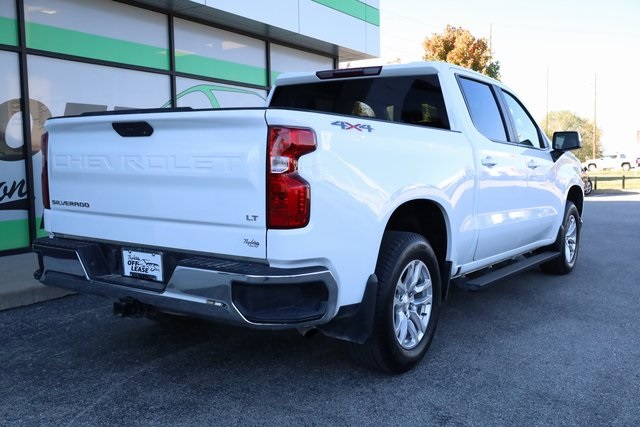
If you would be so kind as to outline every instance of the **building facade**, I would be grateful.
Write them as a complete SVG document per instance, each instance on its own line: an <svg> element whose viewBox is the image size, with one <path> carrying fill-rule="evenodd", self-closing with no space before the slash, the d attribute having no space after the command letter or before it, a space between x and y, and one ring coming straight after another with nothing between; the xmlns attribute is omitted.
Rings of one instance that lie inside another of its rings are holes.
<svg viewBox="0 0 640 427"><path fill-rule="evenodd" d="M338 61L348 61L379 56L379 0L150 0L128 1L98 0L0 0L0 256L27 251L33 239L45 234L41 227L42 207L40 177L42 162L40 143L45 121L52 116L75 115L85 112L138 108L180 107L211 108L263 105L272 82L282 72L337 68Z"/></svg>

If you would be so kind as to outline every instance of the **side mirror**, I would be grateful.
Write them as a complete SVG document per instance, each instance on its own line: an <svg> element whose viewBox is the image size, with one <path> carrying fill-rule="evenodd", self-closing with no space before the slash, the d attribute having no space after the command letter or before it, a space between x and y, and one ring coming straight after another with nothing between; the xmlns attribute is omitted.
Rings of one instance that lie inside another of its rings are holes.
<svg viewBox="0 0 640 427"><path fill-rule="evenodd" d="M581 147L581 141L580 134L575 131L562 131L560 132L554 132L552 142L553 150L557 150L562 151L578 149Z"/></svg>

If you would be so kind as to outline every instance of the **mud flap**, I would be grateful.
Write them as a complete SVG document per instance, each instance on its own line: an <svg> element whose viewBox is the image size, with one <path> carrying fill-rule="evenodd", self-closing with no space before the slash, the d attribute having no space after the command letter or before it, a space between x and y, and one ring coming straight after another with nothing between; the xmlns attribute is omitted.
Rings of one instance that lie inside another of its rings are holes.
<svg viewBox="0 0 640 427"><path fill-rule="evenodd" d="M334 338L360 344L365 343L372 333L374 320L376 297L377 299L378 281L376 275L372 274L368 278L364 294L361 303L342 307L334 319L327 324L323 325L318 328L324 335Z"/></svg>

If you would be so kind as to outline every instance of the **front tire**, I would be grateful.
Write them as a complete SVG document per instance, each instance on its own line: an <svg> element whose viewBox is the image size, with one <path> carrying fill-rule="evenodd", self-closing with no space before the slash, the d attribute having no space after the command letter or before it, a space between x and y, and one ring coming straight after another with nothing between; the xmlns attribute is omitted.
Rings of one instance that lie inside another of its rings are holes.
<svg viewBox="0 0 640 427"><path fill-rule="evenodd" d="M352 355L356 361L372 369L389 373L403 373L414 367L425 355L433 338L438 320L440 304L440 274L437 259L428 241L419 234L404 232L387 232L383 239L376 269L378 280L378 289L375 310L374 326L372 334L364 344L351 344Z"/></svg>
<svg viewBox="0 0 640 427"><path fill-rule="evenodd" d="M556 247L561 253L560 257L546 263L541 264L541 270L547 273L563 275L569 273L574 269L579 251L581 224L580 214L575 206L572 202L567 201L563 223L562 236Z"/></svg>

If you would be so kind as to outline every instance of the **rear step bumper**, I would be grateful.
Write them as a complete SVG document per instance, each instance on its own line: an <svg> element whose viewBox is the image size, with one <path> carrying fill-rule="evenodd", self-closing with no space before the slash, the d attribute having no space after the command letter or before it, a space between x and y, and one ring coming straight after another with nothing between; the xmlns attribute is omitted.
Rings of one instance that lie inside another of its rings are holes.
<svg viewBox="0 0 640 427"><path fill-rule="evenodd" d="M289 269L275 268L256 263L231 261L201 256L179 256L172 262L165 283L152 282L122 276L122 268L118 263L118 254L121 249L117 246L57 238L41 238L34 242L33 249L38 254L39 268L35 274L36 279L46 285L73 290L79 293L97 295L120 300L135 301L158 310L248 326L270 329L296 328L320 325L329 322L336 312L337 284L331 272L323 267L313 267Z"/></svg>

